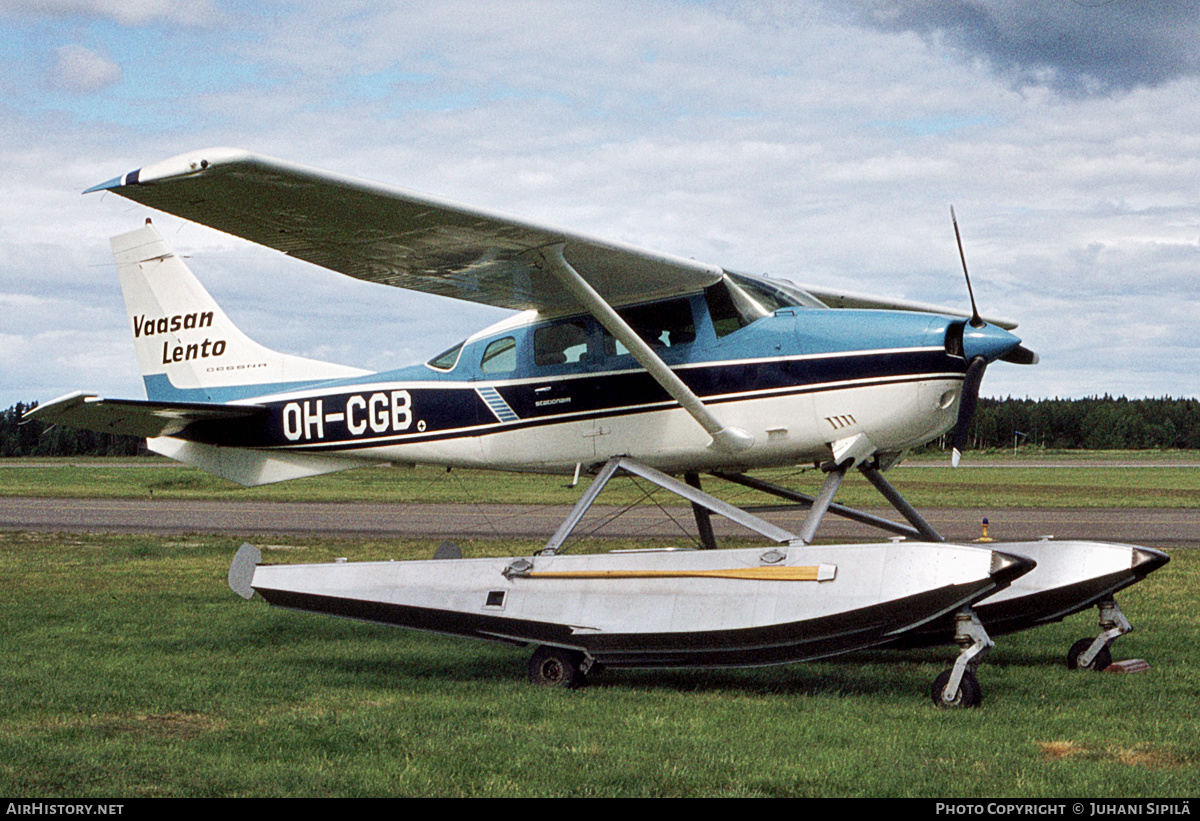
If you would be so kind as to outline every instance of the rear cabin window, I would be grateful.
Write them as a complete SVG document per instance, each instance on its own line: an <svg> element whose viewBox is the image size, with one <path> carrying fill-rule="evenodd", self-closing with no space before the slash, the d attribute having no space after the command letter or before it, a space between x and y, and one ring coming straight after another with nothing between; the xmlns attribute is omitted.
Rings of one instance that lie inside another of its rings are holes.
<svg viewBox="0 0 1200 821"><path fill-rule="evenodd" d="M455 366L464 344L460 343L440 354L427 363L428 366L438 370L448 371L452 370Z"/></svg>
<svg viewBox="0 0 1200 821"><path fill-rule="evenodd" d="M514 337L507 337L494 341L487 346L482 357L480 366L483 373L499 373L510 372L516 368L516 345Z"/></svg>
<svg viewBox="0 0 1200 821"><path fill-rule="evenodd" d="M687 298L623 309L617 312L631 327L639 337L652 348L670 348L694 342L697 335L690 302ZM606 331L604 338L605 352L609 357L628 354L626 347Z"/></svg>
<svg viewBox="0 0 1200 821"><path fill-rule="evenodd" d="M588 347L587 323L583 318L563 321L536 329L534 333L534 361L536 366L552 366L579 362L586 358Z"/></svg>

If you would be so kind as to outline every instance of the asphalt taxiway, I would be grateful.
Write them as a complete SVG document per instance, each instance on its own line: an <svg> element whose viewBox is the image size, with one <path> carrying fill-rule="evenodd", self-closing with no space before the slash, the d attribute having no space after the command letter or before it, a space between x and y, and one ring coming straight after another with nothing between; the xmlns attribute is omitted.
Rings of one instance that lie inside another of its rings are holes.
<svg viewBox="0 0 1200 821"><path fill-rule="evenodd" d="M346 538L514 539L549 538L570 510L569 506L477 504L255 502L200 500L0 497L0 529L52 532L211 533L258 539L272 534ZM1094 508L923 508L920 513L949 541L969 541L980 537L982 518L989 518L989 535L998 541L1034 540L1044 537L1120 542L1163 548L1200 546L1200 510L1189 508L1125 509ZM689 507L638 507L613 518L621 508L596 505L575 532L603 537L677 539L681 545L693 542L695 529ZM883 533L829 514L817 534L821 541L863 541L887 538ZM803 521L806 511L793 508L756 513L795 533ZM750 534L725 519L713 517L718 535ZM892 511L872 509L873 513L897 520Z"/></svg>

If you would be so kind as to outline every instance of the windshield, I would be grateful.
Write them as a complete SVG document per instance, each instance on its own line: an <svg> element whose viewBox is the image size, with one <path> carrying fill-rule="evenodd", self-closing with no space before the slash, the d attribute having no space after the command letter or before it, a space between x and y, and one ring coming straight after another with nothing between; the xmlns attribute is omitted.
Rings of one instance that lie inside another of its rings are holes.
<svg viewBox="0 0 1200 821"><path fill-rule="evenodd" d="M722 281L708 288L705 295L717 336L722 337L784 308L827 308L821 301L789 283L742 274L726 273Z"/></svg>
<svg viewBox="0 0 1200 821"><path fill-rule="evenodd" d="M811 294L786 281L769 279L744 274L727 272L727 277L743 290L760 297L764 303L774 303L775 307L769 308L771 312L783 307L827 308L828 306Z"/></svg>

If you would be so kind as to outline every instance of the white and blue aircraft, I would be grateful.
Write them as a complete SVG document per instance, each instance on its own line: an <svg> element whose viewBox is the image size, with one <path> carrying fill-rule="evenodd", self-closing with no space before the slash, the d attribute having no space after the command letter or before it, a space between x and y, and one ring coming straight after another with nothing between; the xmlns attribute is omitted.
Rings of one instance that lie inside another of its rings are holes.
<svg viewBox="0 0 1200 821"><path fill-rule="evenodd" d="M783 664L876 646L957 641L965 649L933 685L933 700L943 706L975 706L982 696L974 670L993 643L987 633L1025 629L1100 604L1103 633L1073 648L1072 665L1100 667L1114 638L1131 629L1111 595L1166 562L1166 555L1144 548L1088 542L1024 542L995 548L947 544L882 476L908 452L956 427L956 453L963 445L985 366L997 359L1031 365L1038 358L1009 332L1016 324L918 303L851 294L757 277L232 149L185 153L94 186L359 279L508 308L520 312L419 365L377 373L270 351L240 332L150 224L111 240L148 399L116 400L78 392L38 407L29 416L84 428L146 436L149 449L250 487L381 462L596 476L572 512L537 555L499 559L465 559L451 545L431 561L270 566L247 544L233 561L229 584L248 599L256 593L274 605L538 647L529 665L533 681L573 687L595 667ZM711 511L752 529L772 544L765 548L664 550L565 556L563 544L610 478L621 471L640 476L692 502L700 548L715 548ZM759 489L811 508L799 532L793 534L701 490L702 472ZM813 545L818 526L829 511L914 539L863 545ZM833 503L841 478L856 467L909 522L901 524ZM818 498L807 497L749 475L754 469L805 463L821 464L828 477Z"/></svg>

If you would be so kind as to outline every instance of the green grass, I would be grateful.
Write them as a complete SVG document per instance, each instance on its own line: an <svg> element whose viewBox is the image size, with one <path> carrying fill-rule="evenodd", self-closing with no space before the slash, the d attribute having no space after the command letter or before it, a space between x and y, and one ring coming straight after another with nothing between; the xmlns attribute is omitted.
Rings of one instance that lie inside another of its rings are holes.
<svg viewBox="0 0 1200 821"><path fill-rule="evenodd" d="M1043 462L1066 463L1139 463L1149 465L1175 462L1200 463L1200 451L1180 449L1109 450L1055 449L1023 445L1015 451L1010 448L991 448L966 451L963 457L964 464L987 463L1039 463ZM907 462L940 463L949 461L949 452L931 448L922 448L911 453Z"/></svg>
<svg viewBox="0 0 1200 821"><path fill-rule="evenodd" d="M1151 672L1127 676L1066 671L1060 659L1073 640L1095 632L1095 613L1002 639L980 670L985 702L979 711L936 710L927 695L931 680L954 658L954 649L861 653L826 662L737 671L609 671L581 692L545 691L525 683L526 650L288 612L237 599L224 584L236 539L0 533L0 571L7 582L0 603L0 793L11 797L266 796L833 796L1077 797L1191 796L1200 791L1200 738L1195 731L1200 684L1199 550L1176 550L1169 565L1119 598L1136 631L1114 646L1116 658L1147 657ZM264 546L272 561L428 557L434 543L291 539L287 545ZM469 555L517 552L528 547L479 542L465 545Z"/></svg>
<svg viewBox="0 0 1200 821"><path fill-rule="evenodd" d="M192 468L158 459L139 460L44 461L0 460L0 496L206 499L230 499L250 501L411 502L498 502L532 504L574 504L588 480L570 489L564 477L422 467L371 467L248 489ZM977 466L953 470L942 461L914 460L888 473L888 477L915 507L1110 507L1200 507L1200 468L1171 464L1179 456L1142 453L1135 460L1154 466L1151 477L1146 470L1095 465L1084 459L1070 467L999 467L984 459ZM818 471L795 468L755 472L798 491L816 495L824 476ZM853 506L881 506L882 500L863 478L854 473L843 486L836 501ZM771 498L708 478L704 488L738 504L762 504ZM600 501L615 504L633 501L642 494L630 479L620 479L606 490ZM664 504L683 504L679 500L666 496Z"/></svg>
<svg viewBox="0 0 1200 821"><path fill-rule="evenodd" d="M998 641L979 673L985 702L980 711L939 712L926 695L932 680L954 658L954 649L856 654L828 662L736 671L608 671L586 690L566 693L534 689L525 682L526 650L286 612L239 600L224 585L228 563L239 540L210 536L172 537L0 533L0 567L6 586L0 601L0 794L16 797L287 796L834 796L1079 797L1186 796L1200 793L1200 740L1195 732L1200 691L1200 619L1193 603L1200 584L1200 550L1175 550L1170 565L1119 597L1137 630L1114 645L1116 658L1147 657L1153 669L1144 675L1069 674L1060 661L1073 640L1096 632L1094 612ZM162 461L59 460L44 468L0 463L0 495L343 501L491 501L568 504L580 495L560 478L425 468L369 468L251 490ZM1082 468L1000 467L1012 454L972 454L976 467L956 471L918 459L888 475L916 506L1200 506L1200 469L1169 464L1195 455L1138 454L1153 471L1107 467L1098 463L1131 455L1072 456ZM290 539L287 545L263 545L272 561L426 557L434 542ZM837 500L854 505L877 505L875 494L856 476L847 482ZM820 485L819 472L777 471L780 482L812 494ZM468 555L518 554L531 544L464 543ZM639 491L625 480L601 501L633 499ZM762 498L739 487L721 494L744 505Z"/></svg>

